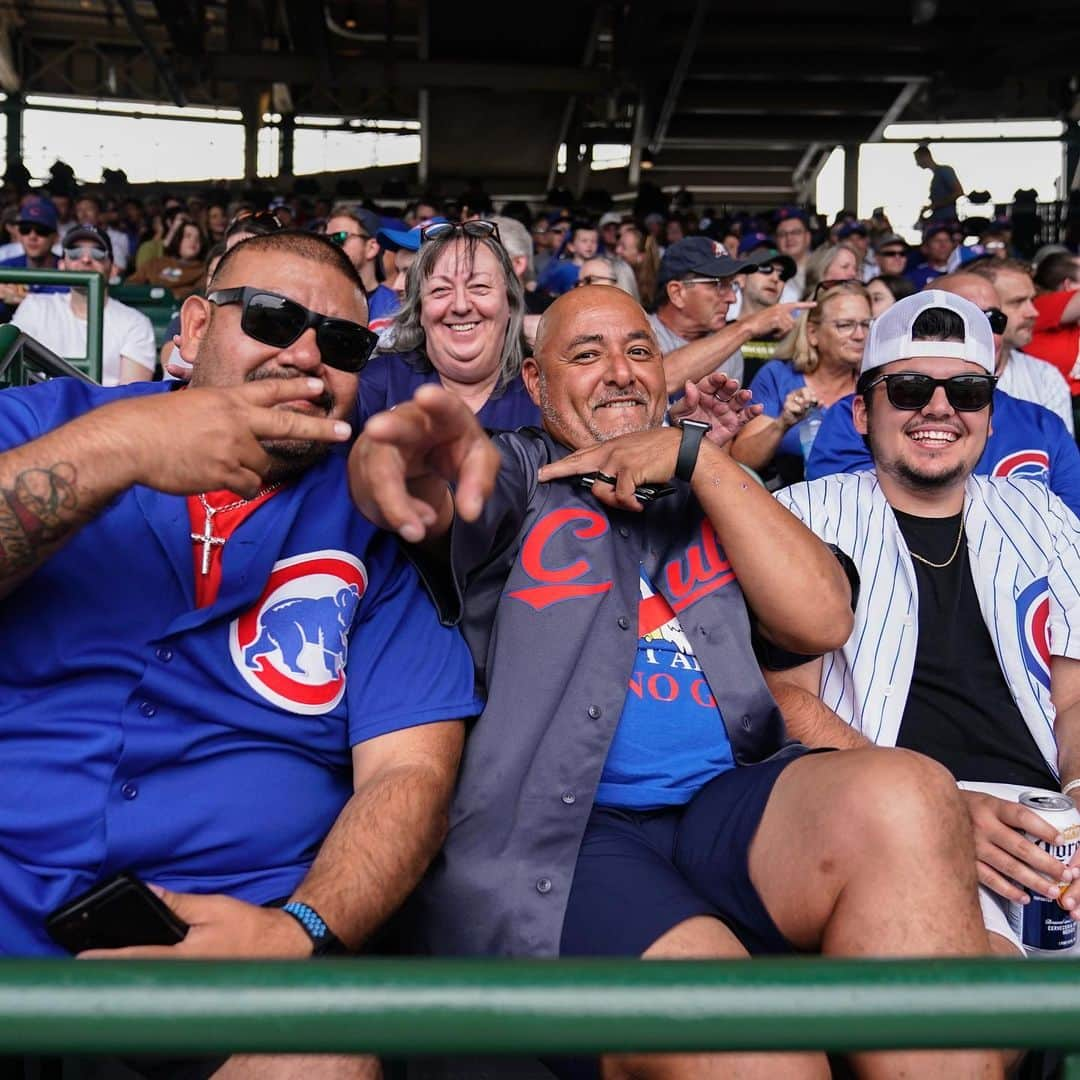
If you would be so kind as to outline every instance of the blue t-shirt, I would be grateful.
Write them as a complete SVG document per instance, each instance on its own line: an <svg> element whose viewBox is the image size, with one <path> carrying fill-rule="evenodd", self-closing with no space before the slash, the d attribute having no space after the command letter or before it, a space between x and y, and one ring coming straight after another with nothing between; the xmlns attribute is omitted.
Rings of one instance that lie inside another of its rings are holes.
<svg viewBox="0 0 1080 1080"><path fill-rule="evenodd" d="M380 284L367 296L368 310L368 328L377 333L389 327L400 308L400 303L396 292L384 284Z"/></svg>
<svg viewBox="0 0 1080 1080"><path fill-rule="evenodd" d="M195 607L192 526L185 498L136 487L124 493L9 595L0 607L0 741L0 955L57 953L42 926L46 913L118 869L131 868L143 879L181 892L224 893L258 904L292 893L352 792L351 747L397 729L478 714L471 657L457 632L442 626L416 574L390 536L377 530L350 504L343 456L331 454L260 507L232 533L223 551L223 583L217 600L206 608ZM0 450L23 444L100 404L165 391L160 383L108 389L59 378L43 385L0 392Z"/></svg>
<svg viewBox="0 0 1080 1080"><path fill-rule="evenodd" d="M68 286L58 285L51 285L35 284L29 286L29 291L37 293L62 293L71 291ZM25 268L28 264L28 257L24 254L0 261L0 268ZM16 307L0 302L0 322L10 322Z"/></svg>
<svg viewBox="0 0 1080 1080"><path fill-rule="evenodd" d="M439 384L439 374L420 353L375 355L360 373L358 406L360 427L372 415L412 398L417 388L428 383ZM526 426L540 426L540 411L529 396L519 375L497 396L493 395L476 414L479 424L490 430L513 430Z"/></svg>
<svg viewBox="0 0 1080 1080"><path fill-rule="evenodd" d="M609 749L594 803L640 810L685 804L712 778L736 766L721 712L685 634L668 601L654 590L642 569L638 622L639 636L637 658L619 723Z"/></svg>
<svg viewBox="0 0 1080 1080"><path fill-rule="evenodd" d="M776 418L782 414L784 402L790 393L806 386L805 376L795 370L790 360L772 360L765 364L755 376L750 385L753 403L763 405L764 415ZM780 475L786 480L796 481L802 477L804 461L800 438L800 425L805 422L805 418L787 430L781 438L774 461ZM824 418L830 408L826 406L818 406L817 414Z"/></svg>
<svg viewBox="0 0 1080 1080"><path fill-rule="evenodd" d="M948 271L932 268L928 263L924 262L904 272L904 276L913 284L916 292L920 291L930 282L945 275Z"/></svg>
<svg viewBox="0 0 1080 1080"><path fill-rule="evenodd" d="M994 390L991 431L984 452L974 470L974 474L1000 477L1021 476L1041 480L1076 514L1080 515L1080 451L1061 419L1043 406L1013 398L999 390ZM852 395L835 403L823 421L806 464L806 478L810 480L840 472L855 472L874 468L871 455L852 422Z"/></svg>

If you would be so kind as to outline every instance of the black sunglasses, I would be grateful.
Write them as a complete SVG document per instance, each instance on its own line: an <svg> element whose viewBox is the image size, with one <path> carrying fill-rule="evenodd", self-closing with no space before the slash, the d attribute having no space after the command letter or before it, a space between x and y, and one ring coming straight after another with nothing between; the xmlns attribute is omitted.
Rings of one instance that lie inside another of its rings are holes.
<svg viewBox="0 0 1080 1080"><path fill-rule="evenodd" d="M948 402L958 412L976 412L986 408L991 403L997 377L989 374L962 374L943 379L936 379L926 374L902 372L882 375L871 382L862 390L864 396L875 386L884 381L889 402L895 408L902 411L919 411L928 404L939 386L944 388Z"/></svg>
<svg viewBox="0 0 1080 1080"><path fill-rule="evenodd" d="M50 236L56 231L40 224L28 223L24 222L17 225L19 235L23 236L34 235L43 238Z"/></svg>
<svg viewBox="0 0 1080 1080"><path fill-rule="evenodd" d="M998 308L994 307L985 310L984 313L988 319L991 331L995 335L1003 335L1008 325L1008 316Z"/></svg>
<svg viewBox="0 0 1080 1080"><path fill-rule="evenodd" d="M315 327L318 347L323 361L327 366L350 373L359 372L368 361L378 341L378 335L358 323L313 312L296 302L280 295L252 287L240 287L213 291L205 299L218 306L242 303L241 329L254 340L278 348L285 348L295 343L308 328Z"/></svg>
<svg viewBox="0 0 1080 1080"><path fill-rule="evenodd" d="M478 219L455 224L451 222L438 222L426 225L421 228L421 243L435 240L459 233L465 236L477 239L494 238L496 242L500 240L497 223L488 220Z"/></svg>

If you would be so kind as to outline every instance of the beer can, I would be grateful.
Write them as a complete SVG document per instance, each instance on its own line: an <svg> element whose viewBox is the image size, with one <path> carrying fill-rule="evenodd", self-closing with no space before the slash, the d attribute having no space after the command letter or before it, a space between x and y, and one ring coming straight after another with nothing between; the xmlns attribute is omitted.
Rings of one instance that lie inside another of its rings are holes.
<svg viewBox="0 0 1080 1080"><path fill-rule="evenodd" d="M1078 925L1057 901L1024 887L1030 899L1028 904L1008 902L1007 915L1011 927L1019 937L1026 950L1043 953L1061 953L1076 946ZM1056 845L1026 833L1026 839L1058 859L1064 867L1071 861L1080 845L1080 815L1072 798L1058 793L1039 791L1025 791L1018 798L1019 804L1032 810L1053 826L1066 843ZM1064 893L1068 882L1057 881L1057 893Z"/></svg>

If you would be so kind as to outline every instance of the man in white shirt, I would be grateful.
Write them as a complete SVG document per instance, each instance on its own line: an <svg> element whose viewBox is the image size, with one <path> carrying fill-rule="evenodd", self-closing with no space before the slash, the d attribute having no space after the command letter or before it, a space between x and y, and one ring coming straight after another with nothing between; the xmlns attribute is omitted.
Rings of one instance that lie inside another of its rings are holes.
<svg viewBox="0 0 1080 1080"><path fill-rule="evenodd" d="M151 379L155 370L156 354L153 326L145 315L115 300L106 299L103 321L102 385L111 386ZM87 290L73 287L68 293L30 294L20 305L12 321L21 330L61 357L72 359L85 359L87 342ZM63 255L59 263L60 270L94 270L107 281L112 271L112 246L107 234L94 226L77 226L65 235Z"/></svg>

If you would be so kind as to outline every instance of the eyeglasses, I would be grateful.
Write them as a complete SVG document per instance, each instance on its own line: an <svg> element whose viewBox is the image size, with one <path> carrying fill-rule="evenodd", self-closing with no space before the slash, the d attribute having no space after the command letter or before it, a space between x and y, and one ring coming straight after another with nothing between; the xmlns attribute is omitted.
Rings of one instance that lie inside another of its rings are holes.
<svg viewBox="0 0 1080 1080"><path fill-rule="evenodd" d="M775 235L777 240L789 238L794 238L800 236L809 231L805 226L801 226L789 228L785 230L777 229Z"/></svg>
<svg viewBox="0 0 1080 1080"><path fill-rule="evenodd" d="M459 233L467 237L478 239L492 238L499 242L500 238L497 223L482 219L477 219L456 224L449 222L438 222L426 225L421 228L421 243L435 240Z"/></svg>
<svg viewBox="0 0 1080 1080"><path fill-rule="evenodd" d="M816 301L819 296L823 291L842 286L858 286L861 290L862 284L854 278L847 278L845 279L822 279L815 288L812 299Z"/></svg>
<svg viewBox="0 0 1080 1080"><path fill-rule="evenodd" d="M372 239L371 235L361 232L351 232L344 230L331 233L325 233L326 237L334 244L339 247L343 247L351 236L367 241Z"/></svg>
<svg viewBox="0 0 1080 1080"><path fill-rule="evenodd" d="M992 334L1000 336L1005 332L1008 322L1008 316L998 308L994 307L984 310L984 314L987 316Z"/></svg>
<svg viewBox="0 0 1080 1080"><path fill-rule="evenodd" d="M907 253L905 249L899 248L895 248L891 249L883 249L877 253L878 258L906 257Z"/></svg>
<svg viewBox="0 0 1080 1080"><path fill-rule="evenodd" d="M734 287L734 277L699 277L697 278L686 278L681 280L684 285L690 285L699 284L712 286L716 292L733 291Z"/></svg>
<svg viewBox="0 0 1080 1080"><path fill-rule="evenodd" d="M80 246L78 247L65 247L63 250L64 257L70 261L80 261L85 258L101 262L107 261L110 258L109 253L106 249L95 246Z"/></svg>
<svg viewBox="0 0 1080 1080"><path fill-rule="evenodd" d="M368 361L378 341L378 335L358 323L313 312L296 302L280 295L252 287L239 287L212 291L205 299L218 306L242 303L241 328L245 334L257 341L278 348L285 348L295 343L308 328L315 327L316 339L323 363L332 368L351 373L359 372Z"/></svg>
<svg viewBox="0 0 1080 1080"><path fill-rule="evenodd" d="M617 279L611 276L595 275L587 275L578 279L574 287L579 287L598 284L617 286Z"/></svg>
<svg viewBox="0 0 1080 1080"><path fill-rule="evenodd" d="M901 372L883 375L869 383L863 390L864 396L879 383L885 382L889 403L895 408L902 411L919 411L929 403L938 387L943 387L948 401L952 408L960 412L978 412L990 405L997 377L989 374L962 374L943 379L936 379L926 374Z"/></svg>
<svg viewBox="0 0 1080 1080"><path fill-rule="evenodd" d="M984 244L984 249L987 251L1002 251L1006 250L1007 246L1004 241L989 241Z"/></svg>
<svg viewBox="0 0 1080 1080"><path fill-rule="evenodd" d="M837 319L829 320L825 319L820 322L833 326L839 336L849 336L853 334L856 328L860 328L864 333L869 333L872 325L872 319L855 320L853 319Z"/></svg>
<svg viewBox="0 0 1080 1080"><path fill-rule="evenodd" d="M51 236L55 230L42 225L32 223L22 222L17 225L19 235L24 237L32 234L38 237L43 238Z"/></svg>

